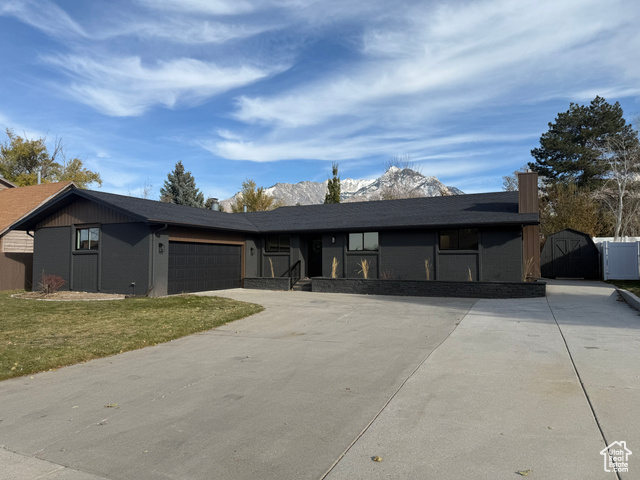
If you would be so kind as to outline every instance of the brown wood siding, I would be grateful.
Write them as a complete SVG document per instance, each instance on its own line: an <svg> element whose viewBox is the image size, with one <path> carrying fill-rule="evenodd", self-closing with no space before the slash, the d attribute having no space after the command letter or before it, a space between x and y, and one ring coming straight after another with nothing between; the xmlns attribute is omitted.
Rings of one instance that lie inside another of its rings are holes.
<svg viewBox="0 0 640 480"><path fill-rule="evenodd" d="M33 254L25 253L0 253L0 290L31 289L32 277Z"/></svg>
<svg viewBox="0 0 640 480"><path fill-rule="evenodd" d="M246 239L245 235L240 234L215 231L184 228L168 228L169 241L176 242L191 242L216 244L241 245L241 278L244 279L246 275L246 262L245 255Z"/></svg>
<svg viewBox="0 0 640 480"><path fill-rule="evenodd" d="M535 172L518 173L519 195L519 213L539 213L538 196L538 174Z"/></svg>
<svg viewBox="0 0 640 480"><path fill-rule="evenodd" d="M528 274L536 278L541 277L540 262L540 248L539 225L523 226L523 270L529 270L524 272L525 276Z"/></svg>
<svg viewBox="0 0 640 480"><path fill-rule="evenodd" d="M33 253L33 238L23 231L11 231L4 235L2 239L0 251L7 253Z"/></svg>
<svg viewBox="0 0 640 480"><path fill-rule="evenodd" d="M168 231L170 241L207 243L226 244L243 245L245 241L245 236L240 234L230 233L215 231L193 229L181 228L170 228Z"/></svg>
<svg viewBox="0 0 640 480"><path fill-rule="evenodd" d="M71 204L63 208L38 224L36 228L60 227L81 224L114 223L126 223L140 221L117 211L98 204L85 199L79 199Z"/></svg>

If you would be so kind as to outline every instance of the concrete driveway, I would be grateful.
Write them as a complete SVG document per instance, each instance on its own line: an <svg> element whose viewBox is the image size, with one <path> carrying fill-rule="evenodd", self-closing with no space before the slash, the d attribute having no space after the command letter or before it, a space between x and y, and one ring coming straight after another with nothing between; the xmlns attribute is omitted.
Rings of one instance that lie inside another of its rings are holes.
<svg viewBox="0 0 640 480"><path fill-rule="evenodd" d="M266 305L265 312L215 330L153 347L50 372L0 383L0 479L88 480L93 479L218 479L521 478L516 472L528 473L533 479L616 478L615 473L605 473L600 452L611 441L626 441L629 449L640 454L640 316L618 300L614 290L600 283L550 285L548 299L500 300L432 299L235 290L215 293ZM639 478L640 462L630 455L629 473L619 478Z"/></svg>

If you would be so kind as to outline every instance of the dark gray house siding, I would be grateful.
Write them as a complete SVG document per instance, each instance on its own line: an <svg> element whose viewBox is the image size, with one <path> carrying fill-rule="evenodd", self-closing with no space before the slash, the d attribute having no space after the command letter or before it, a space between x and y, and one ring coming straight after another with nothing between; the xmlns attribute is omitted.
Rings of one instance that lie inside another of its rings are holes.
<svg viewBox="0 0 640 480"><path fill-rule="evenodd" d="M511 228L491 229L485 229L481 231L481 281L510 282L515 282L522 281L523 274L521 261L522 257L522 229L512 227Z"/></svg>
<svg viewBox="0 0 640 480"><path fill-rule="evenodd" d="M522 282L522 228L513 226L502 228L483 228L478 231L478 248L474 250L439 250L439 230L429 229L392 231L379 231L379 251L359 251L353 252L348 250L348 233L338 232L322 235L322 277L331 278L333 258L338 262L337 278L363 278L362 261L366 259L369 265L368 279L427 280L427 265L429 269L429 280L448 281L471 281ZM262 276L271 277L271 260L276 278L285 274L289 268L302 258L302 276L309 275L304 262L303 248L298 248L298 235L291 235L291 248L289 253L272 253L262 252ZM262 243L266 242L266 235Z"/></svg>
<svg viewBox="0 0 640 480"><path fill-rule="evenodd" d="M332 267L333 259L335 258L339 265L338 272L338 278L344 278L344 267L346 260L345 249L346 251L346 236L342 233L337 234L322 234L322 277L331 278Z"/></svg>
<svg viewBox="0 0 640 480"><path fill-rule="evenodd" d="M71 252L72 248L71 227L56 227L43 229L36 231L34 237L34 262L33 266L34 290L38 290L38 283L43 272L47 274L59 275L67 282L63 289L67 291L70 287L71 275Z"/></svg>
<svg viewBox="0 0 640 480"><path fill-rule="evenodd" d="M435 262L437 235L435 231L426 231L380 232L380 269L382 276L403 280L435 280ZM428 260L430 273L428 279L424 262Z"/></svg>
<svg viewBox="0 0 640 480"><path fill-rule="evenodd" d="M262 246L260 238L250 236L246 238L245 261L245 277L258 277L262 276L259 263L260 254Z"/></svg>
<svg viewBox="0 0 640 480"><path fill-rule="evenodd" d="M99 251L100 261L100 281L99 290L106 293L120 293L124 292L140 294L145 294L150 288L150 261L152 240L150 226L139 223L127 223L125 224L110 224L101 226L101 243ZM136 283L134 287L130 287L132 283Z"/></svg>
<svg viewBox="0 0 640 480"><path fill-rule="evenodd" d="M107 293L132 293L131 283L135 282L135 293L146 293L150 286L149 264L151 245L149 226L139 223L100 225L100 244L97 251L75 251L74 246L75 226L43 228L36 230L34 237L37 248L34 253L34 272L60 275L67 282L64 288L79 291L99 291Z"/></svg>

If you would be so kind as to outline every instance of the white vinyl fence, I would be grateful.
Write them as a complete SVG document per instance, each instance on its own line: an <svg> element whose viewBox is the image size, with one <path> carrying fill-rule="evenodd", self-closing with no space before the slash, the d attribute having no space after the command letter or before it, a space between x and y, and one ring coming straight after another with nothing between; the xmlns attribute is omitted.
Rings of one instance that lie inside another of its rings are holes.
<svg viewBox="0 0 640 480"><path fill-rule="evenodd" d="M614 279L617 280L640 280L640 241L632 242L615 242L605 241L600 244L601 252L601 257L603 261L603 274L604 280Z"/></svg>

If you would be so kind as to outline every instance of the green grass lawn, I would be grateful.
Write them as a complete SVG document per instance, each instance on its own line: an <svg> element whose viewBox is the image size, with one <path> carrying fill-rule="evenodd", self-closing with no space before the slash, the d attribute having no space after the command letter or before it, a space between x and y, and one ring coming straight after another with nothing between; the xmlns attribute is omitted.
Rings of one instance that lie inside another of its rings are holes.
<svg viewBox="0 0 640 480"><path fill-rule="evenodd" d="M612 284L618 287L629 291L639 297L640 297L640 281L620 280L609 280L608 283Z"/></svg>
<svg viewBox="0 0 640 480"><path fill-rule="evenodd" d="M133 298L109 301L77 301L55 302L12 298L9 292L0 292L0 380L52 369L157 344L198 332L205 331L264 310L261 306L219 297L179 296L163 298Z"/></svg>

